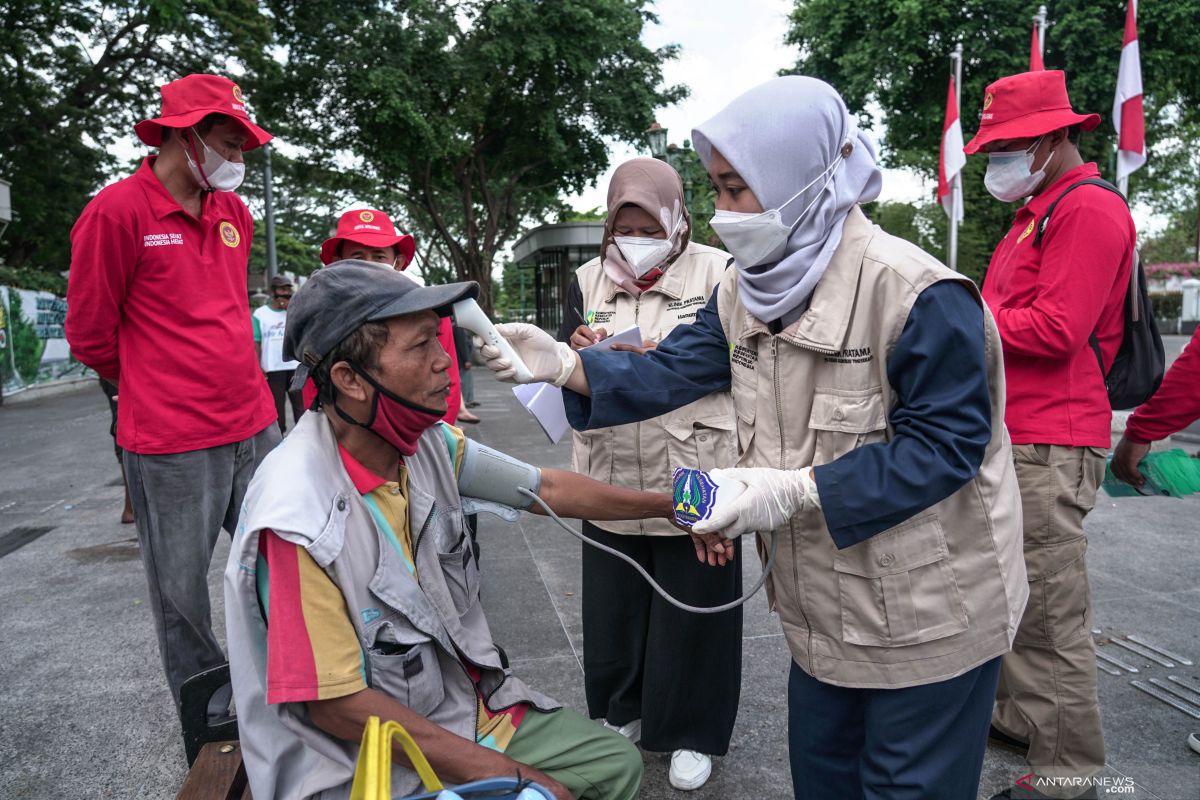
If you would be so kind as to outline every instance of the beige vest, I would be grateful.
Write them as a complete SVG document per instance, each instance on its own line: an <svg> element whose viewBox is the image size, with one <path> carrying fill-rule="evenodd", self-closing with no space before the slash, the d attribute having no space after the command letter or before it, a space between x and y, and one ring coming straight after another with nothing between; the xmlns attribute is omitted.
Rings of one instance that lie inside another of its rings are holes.
<svg viewBox="0 0 1200 800"><path fill-rule="evenodd" d="M768 588L772 610L777 610L795 661L811 676L834 685L867 688L897 688L950 679L1009 650L1028 596L1022 548L1021 505L1004 418L1005 389L1000 335L974 284L914 246L873 226L856 207L845 222L842 240L803 317L774 337L741 304L732 269L719 290L719 315L731 348L732 390L737 417L739 466L793 469L828 463L857 447L890 440L894 433L887 418L896 401L885 368L918 294L937 281L954 280L969 289L983 308L993 436L976 477L954 494L899 525L839 552L819 511L801 512L775 533L781 537Z"/></svg>
<svg viewBox="0 0 1200 800"><path fill-rule="evenodd" d="M670 492L673 467L709 469L731 466L736 459L732 400L728 393L717 393L648 421L573 433L573 468L577 472L612 485L649 491ZM693 322L725 272L730 257L726 252L692 242L655 285L636 299L606 276L599 259L593 259L575 272L582 292L584 308L593 328L603 328L611 335L638 324L644 337L660 343L677 325ZM625 534L682 535L681 531L662 519L626 521L601 521L592 523L607 531Z"/></svg>

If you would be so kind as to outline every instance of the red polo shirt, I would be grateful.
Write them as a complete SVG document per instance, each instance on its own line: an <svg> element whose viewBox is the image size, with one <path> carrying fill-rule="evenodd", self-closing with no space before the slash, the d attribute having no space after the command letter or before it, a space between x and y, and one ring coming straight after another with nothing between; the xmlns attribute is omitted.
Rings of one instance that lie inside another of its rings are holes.
<svg viewBox="0 0 1200 800"><path fill-rule="evenodd" d="M71 232L72 260L69 276L66 335L74 357L119 386L117 441L124 449L143 454L177 453L227 444L251 437L275 422L273 401L255 356L247 292L247 268L253 221L244 203L233 192L204 193L200 220L185 212L151 171L155 158L149 157L134 175L105 188L86 206Z"/></svg>
<svg viewBox="0 0 1200 800"><path fill-rule="evenodd" d="M1036 229L1050 204L1071 184L1100 174L1093 162L1074 168L1016 212L1013 226L998 246L990 262L982 294L997 323L1003 345L1007 390L1006 422L1014 443L1106 447L1111 445L1111 411L1103 377L1088 338L1095 331L1106 366L1111 365L1123 337L1124 309L1136 231L1127 207L1119 196L1098 186L1084 186L1071 191L1055 209L1039 247L1033 247Z"/></svg>

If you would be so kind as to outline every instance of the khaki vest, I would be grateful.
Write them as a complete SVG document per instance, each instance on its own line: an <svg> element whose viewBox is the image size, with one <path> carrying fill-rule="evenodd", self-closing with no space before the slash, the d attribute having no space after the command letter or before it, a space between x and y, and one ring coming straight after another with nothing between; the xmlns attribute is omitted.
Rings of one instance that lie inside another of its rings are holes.
<svg viewBox="0 0 1200 800"><path fill-rule="evenodd" d="M820 511L802 512L774 534L780 537L776 561L767 585L772 609L777 610L795 662L810 675L828 684L865 688L899 688L949 679L1009 651L1028 596L1022 548L1021 505L1004 418L1005 389L1001 345L997 329L974 284L914 246L874 227L856 207L845 222L842 240L803 317L775 336L742 305L732 270L719 289L719 316L731 348L732 391L737 419L739 466L793 469L828 463L860 446L889 441L894 434L887 417L896 402L885 368L918 294L938 281L954 280L969 289L983 308L993 436L976 477L954 494L899 525L845 549L837 550Z"/></svg>
<svg viewBox="0 0 1200 800"><path fill-rule="evenodd" d="M726 392L711 395L669 413L646 421L573 433L573 470L602 482L627 488L671 493L674 467L709 469L731 466L736 460L732 399ZM611 336L637 324L643 336L660 343L678 325L693 322L725 272L730 256L725 252L693 242L654 285L637 299L607 277L598 258L578 268L576 275L582 294L585 314L592 319L591 328L604 328ZM683 535L681 531L663 519L592 522L601 529L620 534Z"/></svg>
<svg viewBox="0 0 1200 800"><path fill-rule="evenodd" d="M394 547L382 536L341 462L332 428L323 413L305 413L287 439L264 459L249 486L225 574L225 597L230 666L248 778L255 798L348 798L359 744L335 739L311 724L304 703L266 704L266 629L256 593L258 539L262 529L270 529L286 540L303 546L340 589L367 660L363 666L369 684L444 728L473 742L476 734L477 694L464 666L468 662L478 667L487 706L496 712L523 701L545 711L560 707L553 700L528 688L503 665L479 601L479 569L465 534L456 480L439 425L422 434L416 455L407 458L409 524L420 583L408 573ZM392 788L397 797L414 793L421 783L414 771L393 765ZM400 654L383 654L375 643L379 639L399 645Z"/></svg>

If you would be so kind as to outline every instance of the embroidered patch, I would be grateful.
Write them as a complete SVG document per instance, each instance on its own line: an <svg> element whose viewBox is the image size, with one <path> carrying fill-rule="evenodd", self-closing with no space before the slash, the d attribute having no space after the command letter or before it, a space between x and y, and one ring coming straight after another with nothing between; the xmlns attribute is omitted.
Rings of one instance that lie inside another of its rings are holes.
<svg viewBox="0 0 1200 800"><path fill-rule="evenodd" d="M373 221L374 217L373 213L369 210L365 210L359 213L359 219L363 222L369 223Z"/></svg>
<svg viewBox="0 0 1200 800"><path fill-rule="evenodd" d="M705 471L695 469L675 468L673 472L674 514L676 520L682 524L691 526L710 517L717 487Z"/></svg>
<svg viewBox="0 0 1200 800"><path fill-rule="evenodd" d="M992 92L987 92L985 95L985 99L983 105L983 110L986 111L990 108L994 101L994 98Z"/></svg>
<svg viewBox="0 0 1200 800"><path fill-rule="evenodd" d="M865 347L844 349L836 353L824 357L825 363L863 363L870 362L873 358L873 353L871 347Z"/></svg>
<svg viewBox="0 0 1200 800"><path fill-rule="evenodd" d="M231 248L237 248L240 244L240 234L234 225L227 221L222 221L219 227L219 231L222 242L227 246Z"/></svg>
<svg viewBox="0 0 1200 800"><path fill-rule="evenodd" d="M1030 221L1028 225L1020 235L1017 241L1018 245L1034 231L1036 224L1036 219Z"/></svg>
<svg viewBox="0 0 1200 800"><path fill-rule="evenodd" d="M731 344L730 349L730 359L731 363L747 369L755 369L757 360L757 350L748 348L738 344Z"/></svg>

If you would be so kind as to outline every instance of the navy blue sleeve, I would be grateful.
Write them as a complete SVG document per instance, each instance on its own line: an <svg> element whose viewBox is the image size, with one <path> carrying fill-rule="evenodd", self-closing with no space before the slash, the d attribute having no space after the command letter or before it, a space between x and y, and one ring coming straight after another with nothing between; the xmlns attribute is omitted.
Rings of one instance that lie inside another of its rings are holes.
<svg viewBox="0 0 1200 800"><path fill-rule="evenodd" d="M717 286L693 323L679 325L653 350L641 355L631 352L597 351L579 351L591 392L589 398L564 389L563 395L568 421L578 431L646 420L686 405L715 392L728 391L730 384L729 347L717 313Z"/></svg>
<svg viewBox="0 0 1200 800"><path fill-rule="evenodd" d="M991 408L985 357L983 311L969 291L955 282L945 281L929 287L919 295L886 365L888 379L898 401L888 417L895 434L889 442L863 446L813 470L827 526L838 549L848 547L896 525L951 495L976 475L991 437Z"/></svg>

